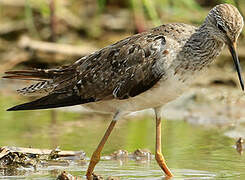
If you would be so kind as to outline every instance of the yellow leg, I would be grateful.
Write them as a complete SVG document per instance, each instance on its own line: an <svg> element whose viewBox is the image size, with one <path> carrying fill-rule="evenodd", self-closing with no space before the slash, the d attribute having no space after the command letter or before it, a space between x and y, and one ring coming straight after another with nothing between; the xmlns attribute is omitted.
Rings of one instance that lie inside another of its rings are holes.
<svg viewBox="0 0 245 180"><path fill-rule="evenodd" d="M173 175L168 167L162 154L161 147L161 113L160 109L155 109L156 119L156 141L155 154L155 158L157 162L161 168L168 177L173 177Z"/></svg>
<svg viewBox="0 0 245 180"><path fill-rule="evenodd" d="M89 164L87 171L86 176L88 180L92 180L93 179L92 174L96 165L99 161L100 160L101 152L104 146L104 144L105 144L113 129L117 121L118 115L118 113L116 113L114 117L106 131L103 137L100 142L95 151L94 151Z"/></svg>

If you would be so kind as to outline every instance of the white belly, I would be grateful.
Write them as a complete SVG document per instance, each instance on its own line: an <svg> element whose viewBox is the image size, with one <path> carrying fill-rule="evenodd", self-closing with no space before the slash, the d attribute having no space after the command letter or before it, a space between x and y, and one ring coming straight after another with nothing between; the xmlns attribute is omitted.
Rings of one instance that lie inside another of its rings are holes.
<svg viewBox="0 0 245 180"><path fill-rule="evenodd" d="M115 99L111 100L101 101L85 104L83 106L92 110L110 113L114 113L118 111L130 112L137 111L150 108L159 107L164 105L180 96L186 88L187 84L185 83L180 82L177 78L178 77L170 76L173 78L169 78L166 80L160 80L154 87L139 95L128 99L122 100Z"/></svg>

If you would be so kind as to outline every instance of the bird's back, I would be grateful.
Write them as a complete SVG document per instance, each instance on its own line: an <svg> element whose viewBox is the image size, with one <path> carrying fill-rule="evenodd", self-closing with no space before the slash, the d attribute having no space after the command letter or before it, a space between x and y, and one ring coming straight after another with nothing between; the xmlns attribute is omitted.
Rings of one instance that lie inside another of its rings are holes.
<svg viewBox="0 0 245 180"><path fill-rule="evenodd" d="M137 96L153 87L161 80L167 77L168 70L176 56L190 36L195 32L196 27L180 23L178 24L168 24L157 27L149 31L134 35L106 47L80 59L70 66L62 67L57 69L43 70L19 71L13 71L7 72L7 78L31 79L35 79L42 81L29 87L17 91L23 94L35 94L46 95L44 99L40 102L35 101L34 104L26 104L24 109L35 108L33 109L49 108L94 102L116 99L121 100L128 99ZM36 102L37 107L33 106ZM63 103L62 99L66 99ZM73 102L69 102L70 98Z"/></svg>

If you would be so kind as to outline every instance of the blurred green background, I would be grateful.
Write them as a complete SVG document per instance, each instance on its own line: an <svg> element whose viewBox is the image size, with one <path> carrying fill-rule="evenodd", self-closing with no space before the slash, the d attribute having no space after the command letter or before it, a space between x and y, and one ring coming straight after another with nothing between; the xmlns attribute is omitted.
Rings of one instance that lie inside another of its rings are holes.
<svg viewBox="0 0 245 180"><path fill-rule="evenodd" d="M201 24L210 9L217 4L224 3L230 3L238 7L242 14L245 10L245 2L241 0L126 0L122 1L118 0L84 0L82 1L76 0L0 0L0 57L1 61L0 74L7 69L13 68L17 65L22 65L42 68L64 64L68 64L82 56L90 53L97 49L138 32L141 32L164 23L177 22L189 23L197 26ZM68 46L48 46L38 42L55 42L61 45L72 45Z"/></svg>
<svg viewBox="0 0 245 180"><path fill-rule="evenodd" d="M0 0L0 75L2 76L6 70L15 69L48 68L70 64L79 58L117 41L133 34L142 32L159 25L174 22L181 22L200 26L210 9L219 3L229 3L234 5L240 10L241 14L245 14L245 0L239 0ZM203 179L214 178L236 178L241 179L245 177L244 157L239 154L233 146L238 137L244 137L245 127L245 101L237 83L237 79L229 53L224 51L217 62L211 66L205 76L192 86L192 91L176 104L167 109L164 113L168 120L164 120L163 135L163 150L171 168L176 175L176 179L191 178ZM5 80L0 79L0 146L17 146L43 148L54 148L58 146L62 149L69 150L84 150L89 157L97 145L107 126L111 117L85 112L79 107L57 110L14 112L5 112L6 109L16 104L25 102L31 99L19 96L15 90L32 82L26 81ZM118 123L102 154L107 155L118 149L125 149L132 152L138 148L146 148L154 152L155 136L153 114L149 113L134 117L127 117ZM105 176L110 175L119 176L123 179L152 179L163 175L155 161L141 165L136 160L122 163L106 161L98 164L98 171ZM239 56L243 69L245 64L245 44L244 29L239 40ZM46 179L53 178L53 169L41 169L42 175L38 174L34 177ZM81 176L80 170L85 172L86 166L78 167L66 167L73 173ZM0 178L8 175L0 169ZM28 178L33 178L31 173L23 173ZM114 170L104 171L105 167Z"/></svg>

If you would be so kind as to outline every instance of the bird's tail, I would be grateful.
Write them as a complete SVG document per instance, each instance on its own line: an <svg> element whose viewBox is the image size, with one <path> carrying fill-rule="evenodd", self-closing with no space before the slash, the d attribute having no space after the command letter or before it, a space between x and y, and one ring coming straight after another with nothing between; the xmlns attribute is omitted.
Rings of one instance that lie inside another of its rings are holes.
<svg viewBox="0 0 245 180"><path fill-rule="evenodd" d="M12 79L27 80L31 80L38 81L38 82L27 87L21 88L23 89L19 89L16 91L22 95L30 95L34 96L39 95L45 95L52 91L53 89L52 79L53 77L52 71L46 70L37 69L35 70L25 70L9 71L4 73L7 75L2 77L5 78Z"/></svg>
<svg viewBox="0 0 245 180"><path fill-rule="evenodd" d="M38 80L36 81L51 79L54 73L54 71L52 70L45 70L39 69L35 69L33 70L22 70L8 71L4 73L7 75L2 77L5 78L14 79L31 80Z"/></svg>
<svg viewBox="0 0 245 180"><path fill-rule="evenodd" d="M61 76L62 76L63 80L65 79L67 74L71 73L72 72L66 69L66 71L57 69L51 69L47 70L39 69L36 69L32 70L23 70L9 71L5 72L6 75L2 77L5 78L12 79L25 80L29 80L38 81L38 82L27 87L21 88L23 89L19 89L16 91L22 95L28 95L35 96L46 95L52 92L54 89L56 85L55 81L60 78L57 78Z"/></svg>
<svg viewBox="0 0 245 180"><path fill-rule="evenodd" d="M64 68L62 69L54 69L44 70L40 69L30 70L10 71L6 72L6 76L3 76L3 78L13 79L30 80L40 81L39 82L28 87L22 88L24 89L16 90L20 93L24 95L40 95L44 97L38 99L31 102L26 103L18 105L8 109L8 111L27 110L45 109L76 105L95 101L93 98L88 98L84 99L79 96L79 93L74 91L73 88L76 84L76 73L75 69L69 68Z"/></svg>
<svg viewBox="0 0 245 180"><path fill-rule="evenodd" d="M93 98L85 99L81 99L81 97L75 94L59 93L55 93L43 97L34 101L18 105L11 108L7 109L7 111L11 111L28 110L33 110L42 109L55 108L69 106L87 103L89 102L93 102L94 100Z"/></svg>

